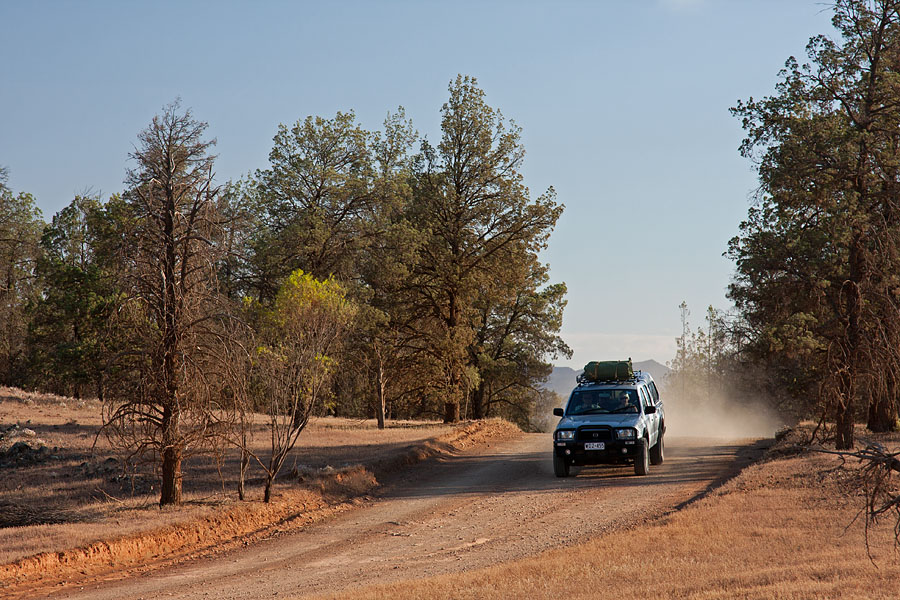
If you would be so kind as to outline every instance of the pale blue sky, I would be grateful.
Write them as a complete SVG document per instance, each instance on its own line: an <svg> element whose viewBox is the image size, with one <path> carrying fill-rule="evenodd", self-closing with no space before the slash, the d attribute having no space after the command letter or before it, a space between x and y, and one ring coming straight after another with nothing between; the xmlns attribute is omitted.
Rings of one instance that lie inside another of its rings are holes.
<svg viewBox="0 0 900 600"><path fill-rule="evenodd" d="M809 36L830 30L830 11L820 2L793 0L726 0L395 2L65 2L0 0L0 165L8 166L13 190L33 192L47 219L80 192L119 193L135 136L163 106L179 95L218 140L217 178L222 182L265 166L277 124L353 109L364 126L377 129L387 112L403 104L420 133L439 138L439 109L457 72L476 76L490 103L523 127L527 153L525 177L535 197L553 184L566 208L545 255L555 281L566 281L569 291L563 335L575 351L570 367L600 358L672 359L680 328L678 304L686 299L698 326L708 304L727 309L725 291L734 267L722 254L749 206L756 181L750 164L738 155L741 126L727 111L737 99L770 94L787 56L802 56Z"/></svg>

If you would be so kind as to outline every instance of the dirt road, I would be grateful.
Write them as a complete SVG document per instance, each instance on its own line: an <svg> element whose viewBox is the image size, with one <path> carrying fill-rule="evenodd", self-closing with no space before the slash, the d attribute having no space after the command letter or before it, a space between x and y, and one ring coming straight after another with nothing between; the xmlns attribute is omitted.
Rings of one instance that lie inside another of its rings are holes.
<svg viewBox="0 0 900 600"><path fill-rule="evenodd" d="M487 449L416 467L404 479L393 482L378 500L302 531L275 537L247 548L125 580L55 590L51 598L130 599L172 597L192 599L254 599L346 591L363 584L472 569L535 554L546 549L574 543L647 521L679 508L740 468L748 459L750 442L667 438L667 461L645 477L635 477L631 468L583 468L575 478L559 479L552 475L549 435L534 434Z"/></svg>

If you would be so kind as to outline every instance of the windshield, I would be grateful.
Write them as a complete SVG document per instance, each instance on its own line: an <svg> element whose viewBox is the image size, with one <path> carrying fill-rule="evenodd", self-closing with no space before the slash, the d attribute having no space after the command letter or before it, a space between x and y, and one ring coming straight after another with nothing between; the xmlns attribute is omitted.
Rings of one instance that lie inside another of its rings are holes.
<svg viewBox="0 0 900 600"><path fill-rule="evenodd" d="M566 414L571 415L615 413L639 412L639 402L637 391L633 389L601 389L599 390L578 390L573 393L567 407Z"/></svg>

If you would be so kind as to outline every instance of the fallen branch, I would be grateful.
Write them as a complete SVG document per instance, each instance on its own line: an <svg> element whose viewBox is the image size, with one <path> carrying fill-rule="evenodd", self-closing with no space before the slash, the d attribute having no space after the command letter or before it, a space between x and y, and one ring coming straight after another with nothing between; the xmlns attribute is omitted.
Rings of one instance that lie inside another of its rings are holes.
<svg viewBox="0 0 900 600"><path fill-rule="evenodd" d="M889 513L894 515L894 538L895 546L900 546L900 487L896 482L896 474L900 474L900 451L893 452L879 442L859 438L866 446L860 449L843 451L831 450L819 447L809 447L811 451L839 456L843 462L854 458L860 465L858 479L866 500L865 508L859 512L865 516L865 532L867 552L872 557L869 547L869 531L871 526L876 524L880 518Z"/></svg>
<svg viewBox="0 0 900 600"><path fill-rule="evenodd" d="M95 491L99 492L109 500L114 501L120 504L125 504L124 501L111 495L101 488L97 487L96 486Z"/></svg>

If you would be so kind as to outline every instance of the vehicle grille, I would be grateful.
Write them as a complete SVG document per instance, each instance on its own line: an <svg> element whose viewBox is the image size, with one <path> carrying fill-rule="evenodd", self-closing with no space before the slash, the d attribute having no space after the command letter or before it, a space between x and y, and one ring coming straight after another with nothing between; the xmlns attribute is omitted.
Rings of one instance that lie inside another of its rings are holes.
<svg viewBox="0 0 900 600"><path fill-rule="evenodd" d="M608 427L584 427L577 430L576 438L578 441L587 442L612 441L612 430Z"/></svg>

